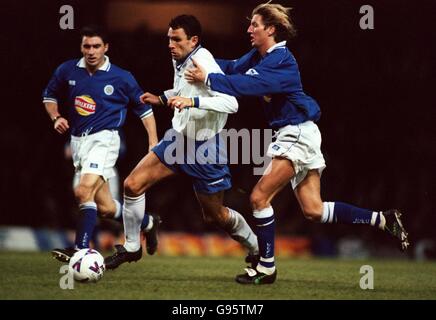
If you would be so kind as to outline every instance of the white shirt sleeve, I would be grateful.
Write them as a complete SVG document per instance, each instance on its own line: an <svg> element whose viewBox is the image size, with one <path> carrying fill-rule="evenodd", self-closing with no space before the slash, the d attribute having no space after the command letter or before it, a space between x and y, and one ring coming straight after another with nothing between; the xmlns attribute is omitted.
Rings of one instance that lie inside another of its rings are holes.
<svg viewBox="0 0 436 320"><path fill-rule="evenodd" d="M238 110L238 103L235 97L225 94L214 91L207 86L208 96L199 96L199 108L201 109L214 111L218 112L229 113L236 113ZM222 71L212 55L208 50L202 48L195 54L194 58L198 64L199 64L205 69L207 73L219 73L223 74L223 71Z"/></svg>
<svg viewBox="0 0 436 320"><path fill-rule="evenodd" d="M168 99L172 97L177 95L177 91L173 89L167 89L169 90L165 90L164 93L165 97Z"/></svg>
<svg viewBox="0 0 436 320"><path fill-rule="evenodd" d="M215 95L211 97L199 97L199 108L202 109L214 111L219 112L229 113L229 114L238 112L238 103L235 97L228 95L216 92L214 92Z"/></svg>

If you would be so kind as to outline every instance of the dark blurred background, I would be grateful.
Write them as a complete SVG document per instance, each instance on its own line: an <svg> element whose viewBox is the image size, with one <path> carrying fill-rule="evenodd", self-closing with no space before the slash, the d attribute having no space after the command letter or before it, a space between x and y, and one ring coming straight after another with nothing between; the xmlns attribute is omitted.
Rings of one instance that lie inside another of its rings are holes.
<svg viewBox="0 0 436 320"><path fill-rule="evenodd" d="M435 146L436 138L434 102L436 61L435 26L436 4L434 0L409 1L403 0L370 1L366 0L334 0L330 1L297 0L279 2L291 6L299 36L287 44L298 61L305 91L317 100L321 107L322 117L318 124L323 136L323 152L328 164L322 179L322 195L325 200L348 202L362 207L380 210L397 208L405 212L404 220L413 242L426 238L436 240L435 172L436 156ZM99 24L109 29L111 62L132 72L144 90L159 94L172 86L173 71L167 47L167 25L171 17L183 13L195 13L204 26L203 45L217 57L234 59L251 49L246 31L251 11L260 1L220 1L67 1L1 2L1 88L3 100L0 133L1 149L0 192L2 199L0 210L0 225L10 225L57 228L74 228L76 210L71 187L73 165L64 158L64 147L67 137L58 135L54 130L41 101L41 93L56 67L65 60L80 57L78 29L88 24ZM165 231L208 232L216 230L204 224L189 181L182 176L163 182L152 189L147 196L147 208L160 213L165 222L161 228ZM281 234L308 236L314 240L357 236L374 245L386 241L386 236L372 228L313 224L303 218L289 186L276 197L273 203L278 220L277 231ZM252 165L231 165L234 189L226 193L226 204L250 217L249 194L259 177L253 175ZM146 136L140 121L130 114L124 128L128 154L117 163L120 173L124 179L148 149ZM258 100L245 98L240 100L240 112L229 117L227 128L267 128ZM374 6L375 30L361 30L359 8L367 4ZM59 7L69 3L74 9L74 30L61 30ZM171 112L164 108L154 108L160 138L170 126Z"/></svg>

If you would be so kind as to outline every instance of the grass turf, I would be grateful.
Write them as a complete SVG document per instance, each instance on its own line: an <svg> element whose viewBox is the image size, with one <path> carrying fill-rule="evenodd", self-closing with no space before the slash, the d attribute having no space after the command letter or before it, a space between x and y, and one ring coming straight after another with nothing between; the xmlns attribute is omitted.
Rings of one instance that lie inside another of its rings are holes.
<svg viewBox="0 0 436 320"><path fill-rule="evenodd" d="M180 257L147 256L137 263L126 264L115 270L106 271L102 279L96 284L87 284L75 283L73 290L64 290L59 287L61 263L51 258L50 253L34 253L0 252L0 299L142 299L177 300L218 299L229 300L238 299L261 300L275 299L279 300L300 299L436 299L436 264L428 262L421 263L399 260L347 260L308 258L304 259L286 258L277 259L278 278L275 284L260 286L243 286L234 282L234 274L243 272L242 258ZM371 265L374 270L374 290L360 290L359 281L362 276L359 272L361 265Z"/></svg>

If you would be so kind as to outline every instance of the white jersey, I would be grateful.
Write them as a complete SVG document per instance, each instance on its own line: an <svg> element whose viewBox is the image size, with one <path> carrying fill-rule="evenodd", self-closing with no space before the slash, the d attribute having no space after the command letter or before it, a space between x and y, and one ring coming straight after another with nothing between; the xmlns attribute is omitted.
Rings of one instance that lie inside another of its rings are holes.
<svg viewBox="0 0 436 320"><path fill-rule="evenodd" d="M238 109L238 103L235 97L214 91L209 88L203 83L197 83L191 84L186 81L184 74L186 70L193 67L192 58L205 69L207 73L223 73L210 52L203 47L199 46L186 58L184 62L178 65L173 59L174 73L174 79L173 88L164 92L164 94L167 99L174 96L179 96L189 98L194 98L198 103L198 107L185 108L182 110L175 108L172 124L173 128L178 132L182 133L190 139L201 140L206 140L213 137L221 131L226 123L228 113L235 113Z"/></svg>

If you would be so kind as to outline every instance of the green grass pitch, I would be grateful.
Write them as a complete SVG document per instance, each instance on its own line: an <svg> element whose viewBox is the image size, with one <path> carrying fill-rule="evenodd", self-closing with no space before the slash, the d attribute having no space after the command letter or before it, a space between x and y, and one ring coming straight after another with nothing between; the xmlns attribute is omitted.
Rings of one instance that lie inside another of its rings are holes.
<svg viewBox="0 0 436 320"><path fill-rule="evenodd" d="M106 271L103 277L98 283L92 284L75 283L73 290L60 289L59 283L62 275L58 272L62 264L51 258L50 253L34 253L0 252L0 299L146 299L173 300L221 299L225 300L244 299L254 300L325 299L436 299L436 264L429 262L422 263L399 260L350 260L307 258L277 258L278 278L275 284L260 286L243 286L234 282L234 275L243 271L242 258L180 257L146 256L136 263L126 264L116 270ZM359 285L360 278L364 275L359 273L361 265L372 265L374 272L374 290L362 290Z"/></svg>

